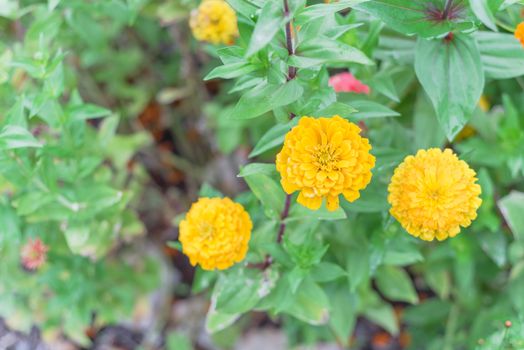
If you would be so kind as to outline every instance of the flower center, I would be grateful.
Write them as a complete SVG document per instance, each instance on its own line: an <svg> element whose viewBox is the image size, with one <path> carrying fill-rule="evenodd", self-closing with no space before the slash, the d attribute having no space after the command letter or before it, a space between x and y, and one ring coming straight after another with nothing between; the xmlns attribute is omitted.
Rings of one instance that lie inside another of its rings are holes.
<svg viewBox="0 0 524 350"><path fill-rule="evenodd" d="M432 208L437 209L442 205L442 199L443 201L442 194L442 190L438 188L428 188L425 193L428 205Z"/></svg>
<svg viewBox="0 0 524 350"><path fill-rule="evenodd" d="M320 170L326 171L337 170L336 163L336 158L334 150L328 145L316 145L314 154L315 162L315 166Z"/></svg>
<svg viewBox="0 0 524 350"><path fill-rule="evenodd" d="M208 222L202 221L201 220L199 227L200 236L205 240L213 239L213 238L215 231L213 225L209 224Z"/></svg>

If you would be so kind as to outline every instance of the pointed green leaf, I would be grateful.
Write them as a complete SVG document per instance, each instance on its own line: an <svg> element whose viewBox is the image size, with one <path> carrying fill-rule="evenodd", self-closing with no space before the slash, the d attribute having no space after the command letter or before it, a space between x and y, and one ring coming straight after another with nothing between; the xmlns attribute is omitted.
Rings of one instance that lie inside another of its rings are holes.
<svg viewBox="0 0 524 350"><path fill-rule="evenodd" d="M428 40L421 38L417 41L415 60L415 68L417 76L427 94L430 98L437 113L437 117L449 140L453 140L469 119L476 108L484 87L484 75L479 51L473 38L463 35L455 35L450 39L442 39Z"/></svg>
<svg viewBox="0 0 524 350"><path fill-rule="evenodd" d="M252 34L246 54L247 58L251 56L262 49L269 44L275 35L284 28L284 15L283 2L277 1L266 1L260 12L255 28Z"/></svg>
<svg viewBox="0 0 524 350"><path fill-rule="evenodd" d="M401 268L392 266L382 266L377 271L375 277L378 289L384 296L393 301L402 301L410 303L418 303L418 296L409 275Z"/></svg>

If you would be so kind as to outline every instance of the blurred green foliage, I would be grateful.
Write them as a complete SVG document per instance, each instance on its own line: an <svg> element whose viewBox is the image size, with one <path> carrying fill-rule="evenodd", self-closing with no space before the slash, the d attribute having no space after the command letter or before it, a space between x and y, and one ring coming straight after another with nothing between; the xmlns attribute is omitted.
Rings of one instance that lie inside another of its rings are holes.
<svg viewBox="0 0 524 350"><path fill-rule="evenodd" d="M234 46L216 47L201 43L176 41L173 48L164 46L181 22L187 31L187 17L199 2L186 0L48 0L0 1L0 315L8 320L10 326L25 331L34 323L50 334L63 330L67 336L84 345L90 342L84 332L94 322L99 325L119 322L130 315L137 301L160 284L158 263L143 253L138 260L129 244L146 231L135 210L147 177L143 166L129 167L136 153L151 144L150 134L136 127L136 118L153 99L165 105L191 95L195 86L205 91L205 126L213 131L210 141L222 155L249 154L250 163L237 171L249 189L235 197L250 213L255 226L246 261L224 272L206 272L197 268L192 293L208 293L211 303L205 326L218 342L232 344L250 310L262 311L283 325L291 345L329 341L349 346L357 323L366 318L394 336L410 334L410 349L523 349L524 336L524 91L524 49L509 31L522 20L522 0L451 0L461 9L449 20L434 23L423 5L443 11L449 1L437 0L415 2L343 0L329 4L319 1L289 0L290 13L284 14L282 1L246 0L227 1L237 11L240 35ZM331 213L324 208L314 212L292 203L282 244L276 242L285 200L274 165L274 156L298 118L289 122L289 113L299 116L339 115L364 126L377 160L372 182L359 200ZM451 147L476 170L484 193L477 220L458 237L439 243L426 243L409 236L388 213L387 187L394 168L409 154L428 147ZM47 264L32 274L20 266L20 249L30 237L40 237L49 248ZM371 88L370 96L336 92L327 84L330 74L348 69ZM167 335L167 349L190 349L189 339L180 332ZM285 23L292 20L296 53L290 55L286 47ZM175 116L170 115L171 128L178 137L185 127ZM221 79L218 91L209 92L203 81ZM204 184L200 196L221 196L220 192ZM272 264L267 269L251 268L271 256ZM491 106L484 110L477 105L482 93ZM296 79L289 79L289 66L297 69ZM474 129L473 135L460 136L465 127Z"/></svg>

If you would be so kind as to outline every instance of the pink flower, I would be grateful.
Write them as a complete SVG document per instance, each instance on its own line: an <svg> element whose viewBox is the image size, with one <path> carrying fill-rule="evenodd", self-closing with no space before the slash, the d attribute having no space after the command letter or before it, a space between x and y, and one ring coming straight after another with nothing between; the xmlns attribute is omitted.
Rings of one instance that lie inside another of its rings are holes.
<svg viewBox="0 0 524 350"><path fill-rule="evenodd" d="M21 262L24 267L29 270L36 270L42 266L46 262L48 247L42 242L40 238L32 239L30 238L27 242L21 249L20 254L21 258Z"/></svg>
<svg viewBox="0 0 524 350"><path fill-rule="evenodd" d="M335 92L351 92L359 94L370 94L370 88L354 77L351 73L347 72L343 72L330 77L329 81L329 85L334 88Z"/></svg>

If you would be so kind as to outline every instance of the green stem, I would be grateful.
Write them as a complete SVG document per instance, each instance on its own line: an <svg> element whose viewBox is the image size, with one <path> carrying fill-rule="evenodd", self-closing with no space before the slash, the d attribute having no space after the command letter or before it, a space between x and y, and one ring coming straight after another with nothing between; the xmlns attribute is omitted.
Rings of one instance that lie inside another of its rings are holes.
<svg viewBox="0 0 524 350"><path fill-rule="evenodd" d="M511 33L514 33L515 29L513 28L509 25L505 23L498 19L496 19L496 24L503 29Z"/></svg>
<svg viewBox="0 0 524 350"><path fill-rule="evenodd" d="M24 177L26 177L29 181L33 182L39 189L46 193L55 194L58 202L65 207L75 212L79 211L83 207L81 203L70 202L67 198L62 195L57 193L53 193L39 178L33 178L30 171L26 168L21 158L14 152L9 153L10 158L14 160L18 165Z"/></svg>
<svg viewBox="0 0 524 350"><path fill-rule="evenodd" d="M505 345L509 327L505 327L504 332L504 334L500 344L498 348L498 350L502 350L504 349L504 345Z"/></svg>
<svg viewBox="0 0 524 350"><path fill-rule="evenodd" d="M444 345L443 350L453 350L454 348L453 346L455 333L457 325L459 313L459 308L457 305L453 305L450 311L447 322L445 332Z"/></svg>

